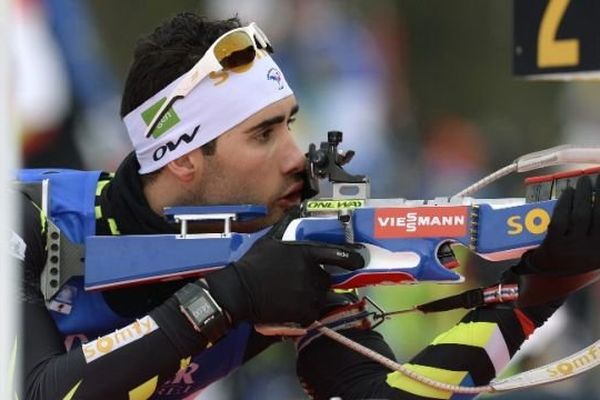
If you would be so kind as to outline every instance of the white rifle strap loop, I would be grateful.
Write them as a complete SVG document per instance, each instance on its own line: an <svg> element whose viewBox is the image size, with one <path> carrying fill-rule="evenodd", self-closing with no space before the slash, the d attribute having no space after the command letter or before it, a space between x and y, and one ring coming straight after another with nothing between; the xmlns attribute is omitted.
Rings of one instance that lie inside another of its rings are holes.
<svg viewBox="0 0 600 400"><path fill-rule="evenodd" d="M492 304L509 302L517 300L519 297L519 288L518 284L505 284L499 283L499 284L488 287L483 290L483 300L486 305Z"/></svg>
<svg viewBox="0 0 600 400"><path fill-rule="evenodd" d="M471 195L493 182L501 178L514 172L520 173L557 165L574 164L585 164L590 163L594 164L600 162L600 147L577 147L569 145L555 147L537 152L524 155L520 157L511 164L485 177L451 197L463 197Z"/></svg>

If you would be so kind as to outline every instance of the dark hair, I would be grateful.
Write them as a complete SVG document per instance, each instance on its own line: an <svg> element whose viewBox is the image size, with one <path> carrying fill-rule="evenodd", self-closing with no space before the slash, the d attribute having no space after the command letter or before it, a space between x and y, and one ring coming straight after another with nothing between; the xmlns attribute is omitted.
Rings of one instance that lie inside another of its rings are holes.
<svg viewBox="0 0 600 400"><path fill-rule="evenodd" d="M152 33L138 41L134 54L133 61L128 72L123 93L120 112L122 118L136 108L149 98L190 69L199 60L218 37L230 30L242 26L239 18L235 17L230 19L217 21L209 21L193 13L187 12L177 15L156 28Z"/></svg>

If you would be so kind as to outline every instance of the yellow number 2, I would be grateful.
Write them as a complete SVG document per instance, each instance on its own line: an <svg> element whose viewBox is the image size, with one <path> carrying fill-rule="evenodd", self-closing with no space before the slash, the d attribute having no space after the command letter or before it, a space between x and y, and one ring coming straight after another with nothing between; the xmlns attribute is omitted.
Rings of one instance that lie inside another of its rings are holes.
<svg viewBox="0 0 600 400"><path fill-rule="evenodd" d="M556 37L559 26L569 4L570 0L550 0L543 15L538 36L538 48L537 59L538 67L555 67L576 66L579 62L580 57L579 40L575 39L557 40Z"/></svg>

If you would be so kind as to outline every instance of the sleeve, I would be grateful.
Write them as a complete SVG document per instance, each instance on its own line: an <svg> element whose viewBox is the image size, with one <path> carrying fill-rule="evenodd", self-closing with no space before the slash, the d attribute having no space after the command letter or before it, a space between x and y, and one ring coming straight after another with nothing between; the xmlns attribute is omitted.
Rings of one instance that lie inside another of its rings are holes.
<svg viewBox="0 0 600 400"><path fill-rule="evenodd" d="M543 324L563 302L559 301L553 304L522 309L505 304L478 308L468 313L458 324L438 337L410 361L404 365L421 374L445 383L466 386L484 385L498 375L518 350L523 342L535 329ZM336 395L345 399L374 398L405 399L470 399L475 395L455 395L449 392L435 389L406 377L398 371L392 371L354 351L325 337L320 337L298 352L297 370L300 380L307 393L314 399L327 399ZM380 334L372 330L351 329L341 332L347 337L389 358L394 359L393 353Z"/></svg>
<svg viewBox="0 0 600 400"><path fill-rule="evenodd" d="M171 377L181 368L185 367L183 360L207 347L207 341L197 333L179 310L176 299L171 298L127 327L131 330L150 332L113 351L104 353L101 357L95 357L85 350L85 346L66 350L64 340L47 309L39 287L39 277L46 260L45 237L45 217L32 203L23 197L21 202L23 216L21 228L12 233L20 239L22 258L18 252L13 252L20 262L22 282L18 295L22 313L21 324L16 343L20 354L22 380L19 398L26 399L109 399L148 398L165 379ZM101 338L91 343L102 347Z"/></svg>

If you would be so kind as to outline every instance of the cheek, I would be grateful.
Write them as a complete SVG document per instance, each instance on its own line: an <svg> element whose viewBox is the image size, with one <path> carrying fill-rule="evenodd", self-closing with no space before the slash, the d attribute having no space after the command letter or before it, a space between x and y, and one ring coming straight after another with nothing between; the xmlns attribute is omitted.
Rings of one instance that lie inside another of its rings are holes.
<svg viewBox="0 0 600 400"><path fill-rule="evenodd" d="M221 200L235 201L239 203L246 202L261 204L267 204L275 198L282 189L280 167L276 161L276 146L257 146L249 144L243 141L239 142L234 146L232 141L222 145L219 150L224 151L210 164L211 174L212 179L213 194L219 193Z"/></svg>
<svg viewBox="0 0 600 400"><path fill-rule="evenodd" d="M246 182L269 182L276 174L278 170L278 166L272 153L266 149L255 149L251 147L245 148L241 146L237 154L232 154L230 159L226 167L229 176L234 177L234 180L238 181L242 184Z"/></svg>
<svg viewBox="0 0 600 400"><path fill-rule="evenodd" d="M214 171L211 181L211 197L221 203L253 203L260 204L265 202L265 193L264 182L261 173L250 167L242 168L238 165L222 165L219 169Z"/></svg>
<svg viewBox="0 0 600 400"><path fill-rule="evenodd" d="M252 168L241 169L231 173L231 178L227 185L229 193L233 195L243 202L268 205L280 194L282 185L277 176L275 167L265 163Z"/></svg>

